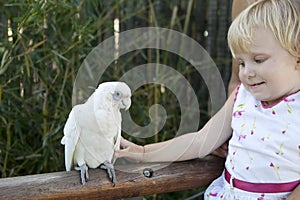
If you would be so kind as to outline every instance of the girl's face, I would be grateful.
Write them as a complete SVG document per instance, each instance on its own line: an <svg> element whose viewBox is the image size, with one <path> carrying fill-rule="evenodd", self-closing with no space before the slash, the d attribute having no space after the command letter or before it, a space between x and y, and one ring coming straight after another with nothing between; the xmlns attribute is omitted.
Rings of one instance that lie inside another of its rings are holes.
<svg viewBox="0 0 300 200"><path fill-rule="evenodd" d="M267 104L273 104L280 100L285 96L298 91L300 88L300 59L293 56L286 51L275 38L273 34L269 29L261 28L257 28L254 33L253 42L249 49L249 52L245 53L236 53L236 58L239 64L239 78L248 91L253 94L256 99L263 101Z"/></svg>

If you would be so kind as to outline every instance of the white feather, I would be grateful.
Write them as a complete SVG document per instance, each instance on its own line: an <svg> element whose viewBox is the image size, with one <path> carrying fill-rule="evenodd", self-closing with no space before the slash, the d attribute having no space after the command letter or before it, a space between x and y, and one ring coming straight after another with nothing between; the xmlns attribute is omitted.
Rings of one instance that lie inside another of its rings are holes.
<svg viewBox="0 0 300 200"><path fill-rule="evenodd" d="M80 135L80 127L77 125L74 113L76 107L74 107L70 113L67 121L64 128L64 136L62 139L61 143L65 145L65 163L66 171L70 171L72 166L73 156L75 149L77 143Z"/></svg>
<svg viewBox="0 0 300 200"><path fill-rule="evenodd" d="M70 113L64 128L64 136L62 139L61 143L65 145L65 160L66 170L70 171L73 162L79 166L86 164L91 168L95 168L106 161L113 163L113 159L114 151L120 149L121 131L121 117L120 108L128 108L131 103L130 99L131 93L130 89L125 83L117 82L107 82L101 84L91 96L86 103L75 106ZM122 93L122 98L118 100L112 96L116 90Z"/></svg>

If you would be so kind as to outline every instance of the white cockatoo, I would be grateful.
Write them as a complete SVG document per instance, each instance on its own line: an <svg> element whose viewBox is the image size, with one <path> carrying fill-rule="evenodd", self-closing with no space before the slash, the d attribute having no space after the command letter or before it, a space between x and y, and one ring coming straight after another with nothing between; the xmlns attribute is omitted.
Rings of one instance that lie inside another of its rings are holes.
<svg viewBox="0 0 300 200"><path fill-rule="evenodd" d="M88 168L95 168L99 167L106 170L114 186L115 185L116 179L113 165L114 161L114 151L119 150L121 137L121 116L120 109L129 109L131 102L131 91L127 84L123 82L105 82L100 84L93 94L88 99L85 103L74 106L70 113L64 128L64 135L61 142L65 147L65 163L66 171L70 171L73 164L75 164L75 169L81 171L81 178L82 184L85 184L88 178Z"/></svg>

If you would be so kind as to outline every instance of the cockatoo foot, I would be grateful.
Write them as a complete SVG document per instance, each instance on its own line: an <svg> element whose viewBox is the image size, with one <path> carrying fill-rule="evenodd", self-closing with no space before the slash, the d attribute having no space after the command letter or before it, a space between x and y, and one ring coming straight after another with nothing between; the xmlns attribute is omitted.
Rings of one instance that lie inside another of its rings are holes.
<svg viewBox="0 0 300 200"><path fill-rule="evenodd" d="M76 170L80 171L81 179L82 184L85 185L85 184L88 180L89 179L88 168L86 165L87 164L84 164L78 167L75 167L75 171Z"/></svg>
<svg viewBox="0 0 300 200"><path fill-rule="evenodd" d="M100 166L100 168L106 170L109 178L111 181L114 187L116 182L116 177L114 167L112 164L107 161L103 163Z"/></svg>

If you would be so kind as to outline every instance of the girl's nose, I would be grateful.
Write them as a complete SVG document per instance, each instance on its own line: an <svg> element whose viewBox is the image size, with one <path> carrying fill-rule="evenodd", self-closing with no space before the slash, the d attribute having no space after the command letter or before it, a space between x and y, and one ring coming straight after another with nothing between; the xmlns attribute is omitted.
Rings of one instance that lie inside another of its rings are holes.
<svg viewBox="0 0 300 200"><path fill-rule="evenodd" d="M254 77L256 75L254 67L248 64L245 64L245 65L242 71L243 75L248 78Z"/></svg>

